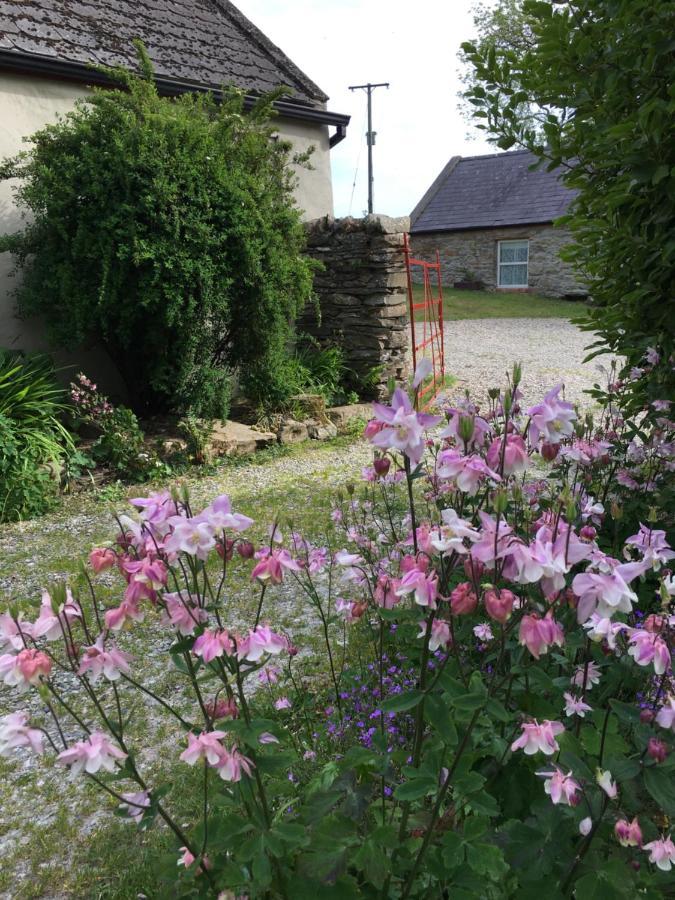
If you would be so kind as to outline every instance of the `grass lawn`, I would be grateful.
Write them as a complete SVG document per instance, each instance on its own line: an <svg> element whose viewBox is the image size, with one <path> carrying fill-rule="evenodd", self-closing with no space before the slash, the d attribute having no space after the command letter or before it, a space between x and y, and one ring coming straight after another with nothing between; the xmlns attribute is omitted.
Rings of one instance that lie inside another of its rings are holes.
<svg viewBox="0 0 675 900"><path fill-rule="evenodd" d="M571 318L582 316L586 307L584 301L573 301L544 297L534 294L457 290L444 286L443 291L444 319L449 320L494 318ZM414 285L416 303L423 300L422 285ZM422 319L421 311L418 311L416 319Z"/></svg>

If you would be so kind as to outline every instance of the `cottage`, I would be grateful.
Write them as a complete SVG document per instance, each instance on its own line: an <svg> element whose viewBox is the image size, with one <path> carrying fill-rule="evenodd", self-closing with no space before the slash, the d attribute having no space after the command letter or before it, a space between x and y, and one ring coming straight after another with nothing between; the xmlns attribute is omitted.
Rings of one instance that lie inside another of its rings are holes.
<svg viewBox="0 0 675 900"><path fill-rule="evenodd" d="M224 85L235 85L246 90L248 105L259 95L284 84L291 93L276 104L279 136L291 141L299 153L313 146L312 169L299 168L296 199L307 220L333 213L333 204L329 149L345 137L349 116L326 110L327 96L294 63L227 0L83 0L0 0L0 158L11 156L25 148L24 138L71 109L78 98L85 97L93 85L105 85L111 82L90 64L136 68L135 38L142 40L154 64L158 89L163 95L174 96L187 91L211 91L217 96ZM45 346L39 325L20 322L14 316L12 264L10 254L0 254L0 346L32 349ZM20 215L13 202L10 184L0 184L0 232L9 233L20 228ZM80 353L78 362L83 365L88 361Z"/></svg>
<svg viewBox="0 0 675 900"><path fill-rule="evenodd" d="M440 254L444 283L451 285L471 284L488 290L527 291L555 297L582 297L587 293L569 264L560 259L560 250L571 241L569 233L565 228L553 226L554 220L566 213L575 193L563 185L555 171L550 172L543 168L531 169L536 157L523 150L471 157L452 157L411 213L411 243L415 255L424 258L434 258L437 248Z"/></svg>

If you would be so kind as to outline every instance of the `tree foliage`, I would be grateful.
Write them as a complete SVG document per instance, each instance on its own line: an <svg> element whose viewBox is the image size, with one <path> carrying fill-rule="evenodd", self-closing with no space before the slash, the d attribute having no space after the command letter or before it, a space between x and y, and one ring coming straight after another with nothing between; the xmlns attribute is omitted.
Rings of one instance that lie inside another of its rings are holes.
<svg viewBox="0 0 675 900"><path fill-rule="evenodd" d="M504 150L515 145L530 149L552 169L562 167L565 184L579 192L563 222L571 229L575 242L569 254L589 285L595 303L589 327L599 333L601 351L608 349L625 356L629 367L641 367L648 347L656 348L661 362L650 369L649 377L634 379L633 404L636 409L642 401L672 397L675 386L671 359L674 349L673 284L675 280L675 40L675 3L671 0L570 0L564 3L538 0L521 0L522 21L532 36L532 46L515 46L508 41L486 40L462 45L475 74L467 95L479 124ZM543 110L543 118L537 124L519 113L523 106Z"/></svg>
<svg viewBox="0 0 675 900"><path fill-rule="evenodd" d="M24 276L17 292L20 312L43 315L56 342L70 346L93 339L102 341L123 375L137 409L224 415L231 372L238 368L243 387L256 399L276 400L285 394L284 372L293 319L311 295L312 263L302 256L304 232L293 200L290 145L272 138L271 105L277 94L264 98L250 113L243 112L243 94L232 89L219 104L213 97L188 94L172 99L158 96L149 59L139 45L142 72L110 71L124 90L97 90L63 119L32 136L32 150L4 163L0 175L21 178L16 197L32 216L24 231L4 239L3 249L12 249Z"/></svg>

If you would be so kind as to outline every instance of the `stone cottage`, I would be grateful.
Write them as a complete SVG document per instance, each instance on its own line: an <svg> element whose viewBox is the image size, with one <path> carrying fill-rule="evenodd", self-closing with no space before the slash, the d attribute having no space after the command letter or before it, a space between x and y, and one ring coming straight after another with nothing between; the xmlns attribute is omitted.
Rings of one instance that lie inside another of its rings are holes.
<svg viewBox="0 0 675 900"><path fill-rule="evenodd" d="M560 258L560 250L571 240L568 230L553 225L554 220L566 213L575 193L563 185L555 171L549 172L544 168L530 169L536 158L527 151L520 150L480 156L452 157L411 213L411 242L414 254L423 259L435 259L436 249L440 254L444 284L479 283L486 290L527 291L554 297L583 297L587 291L576 277L571 266Z"/></svg>
<svg viewBox="0 0 675 900"><path fill-rule="evenodd" d="M218 98L224 85L234 85L245 90L248 107L261 94L283 85L291 92L276 103L278 133L300 153L313 146L312 169L298 168L296 198L306 220L333 213L330 149L345 137L350 116L326 110L327 95L228 0L9 0L0 0L0 159L12 156L26 147L23 139L72 109L76 99L86 97L92 86L112 84L106 76L91 65L136 67L135 38L143 42L155 67L157 88L163 96L210 91ZM11 255L0 253L0 346L29 350L46 348L40 323L20 321L15 317ZM13 201L12 185L0 183L0 234L21 229L21 216ZM73 360L110 388L115 377L98 350L80 351ZM73 361L57 354L60 363Z"/></svg>

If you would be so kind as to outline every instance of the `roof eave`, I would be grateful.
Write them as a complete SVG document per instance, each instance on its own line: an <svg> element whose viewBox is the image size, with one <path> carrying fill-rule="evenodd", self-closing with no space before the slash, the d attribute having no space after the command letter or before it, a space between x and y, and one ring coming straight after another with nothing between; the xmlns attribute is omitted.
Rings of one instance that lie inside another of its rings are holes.
<svg viewBox="0 0 675 900"><path fill-rule="evenodd" d="M109 87L116 87L116 82L94 65L17 51L0 49L0 71L10 71L19 74L30 74L77 82L82 84ZM331 138L331 147L340 141L346 134L346 128L350 120L349 115L332 112L305 102L284 98L274 102L273 107L281 117L311 122L316 124L333 125L339 130ZM210 93L218 100L222 99L224 90L208 85L156 76L154 81L161 96L176 96L186 93ZM246 108L250 108L260 97L246 94L244 103Z"/></svg>
<svg viewBox="0 0 675 900"><path fill-rule="evenodd" d="M468 225L444 227L411 227L411 234L434 233L447 233L484 230L485 231L496 230L506 228L520 228L528 226L543 225L553 225L554 221L553 219L527 221L490 224Z"/></svg>

